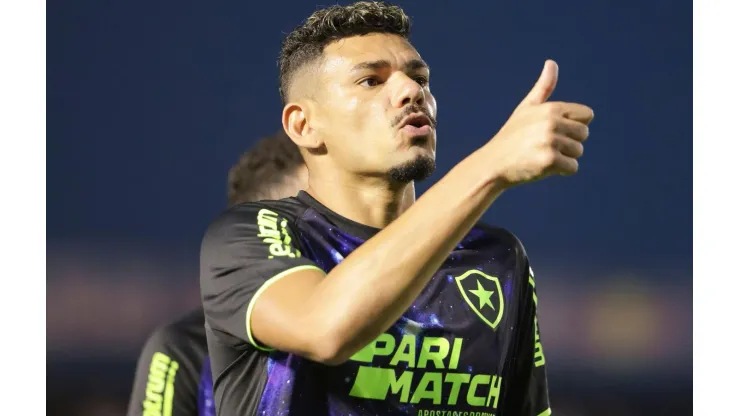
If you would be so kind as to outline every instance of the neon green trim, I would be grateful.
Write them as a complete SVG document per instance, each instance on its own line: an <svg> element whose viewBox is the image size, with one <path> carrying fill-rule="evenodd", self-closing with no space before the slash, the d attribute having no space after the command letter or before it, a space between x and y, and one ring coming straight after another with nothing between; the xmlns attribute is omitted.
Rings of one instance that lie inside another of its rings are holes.
<svg viewBox="0 0 740 416"><path fill-rule="evenodd" d="M252 298L248 306L246 314L246 331L249 342L258 349L264 351L273 351L273 349L258 345L252 334L251 325L251 314L257 298L270 286L279 280L295 272L314 269L324 273L324 271L318 267L313 265L304 265L302 266L297 266L284 271L267 280L257 291Z"/></svg>
<svg viewBox="0 0 740 416"><path fill-rule="evenodd" d="M551 408L549 408L539 414L537 415L540 416L550 416L552 413Z"/></svg>
<svg viewBox="0 0 740 416"><path fill-rule="evenodd" d="M533 298L535 306L537 306L538 300L537 295L534 291L535 287L535 282L533 276L533 274L530 274L529 280L529 284L532 286L533 290ZM531 269L530 267L530 271L531 273Z"/></svg>

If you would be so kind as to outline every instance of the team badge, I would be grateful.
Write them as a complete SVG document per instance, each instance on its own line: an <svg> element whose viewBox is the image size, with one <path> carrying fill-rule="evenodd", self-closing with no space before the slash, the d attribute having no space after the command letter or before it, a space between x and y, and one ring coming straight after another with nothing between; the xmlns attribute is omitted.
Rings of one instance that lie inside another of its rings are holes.
<svg viewBox="0 0 740 416"><path fill-rule="evenodd" d="M497 277L487 275L479 270L470 270L459 276L455 277L457 284L462 296L470 307L479 317L483 321L495 330L502 319L504 308L504 298L500 283Z"/></svg>

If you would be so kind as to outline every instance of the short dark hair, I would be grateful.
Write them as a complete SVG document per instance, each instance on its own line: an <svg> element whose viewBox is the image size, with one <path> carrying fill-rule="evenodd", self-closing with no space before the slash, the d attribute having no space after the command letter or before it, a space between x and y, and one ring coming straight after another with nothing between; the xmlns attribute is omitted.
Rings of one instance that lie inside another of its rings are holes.
<svg viewBox="0 0 740 416"><path fill-rule="evenodd" d="M253 147L242 155L238 161L230 170L228 176L228 194L229 204L233 205L265 199L271 192L271 188L282 185L289 177L295 175L299 167L304 166L304 161L298 148L282 129L273 135L263 138Z"/></svg>
<svg viewBox="0 0 740 416"><path fill-rule="evenodd" d="M304 23L293 30L283 41L279 60L280 76L280 95L283 103L287 103L287 93L291 84L292 78L298 69L320 57L326 45L344 38L374 33L390 33L408 39L411 31L411 20L399 6L390 5L384 2L375 2L361 1L345 6L334 5L314 12Z"/></svg>

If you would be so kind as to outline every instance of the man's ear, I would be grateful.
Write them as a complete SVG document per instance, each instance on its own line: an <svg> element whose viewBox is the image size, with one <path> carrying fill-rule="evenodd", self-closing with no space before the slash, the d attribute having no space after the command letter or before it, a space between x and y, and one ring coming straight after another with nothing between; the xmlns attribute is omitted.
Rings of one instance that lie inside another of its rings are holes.
<svg viewBox="0 0 740 416"><path fill-rule="evenodd" d="M282 115L282 122L284 130L297 146L307 149L312 153L324 147L324 145L316 131L312 126L313 107L310 102L292 102L285 105Z"/></svg>

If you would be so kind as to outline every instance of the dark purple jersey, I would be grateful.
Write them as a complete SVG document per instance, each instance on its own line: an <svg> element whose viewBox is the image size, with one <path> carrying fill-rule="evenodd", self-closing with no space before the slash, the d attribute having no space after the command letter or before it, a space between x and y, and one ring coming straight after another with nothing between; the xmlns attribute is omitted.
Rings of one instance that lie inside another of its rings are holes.
<svg viewBox="0 0 740 416"><path fill-rule="evenodd" d="M204 329L204 315L203 310L197 309L170 323L158 328L151 334L142 351L137 366L127 416L215 416L215 411L210 364L207 354L207 344Z"/></svg>
<svg viewBox="0 0 740 416"><path fill-rule="evenodd" d="M269 349L254 340L249 326L251 306L267 285L299 269L315 269L327 273L379 230L351 221L329 210L303 191L296 198L245 204L231 208L212 223L204 237L201 256L201 290L206 319L206 332L213 374L216 405L220 415L376 415L537 416L550 414L544 357L537 328L534 280L524 248L514 235L503 229L477 224L450 255L413 304L391 328L340 366L325 366L292 354Z"/></svg>

